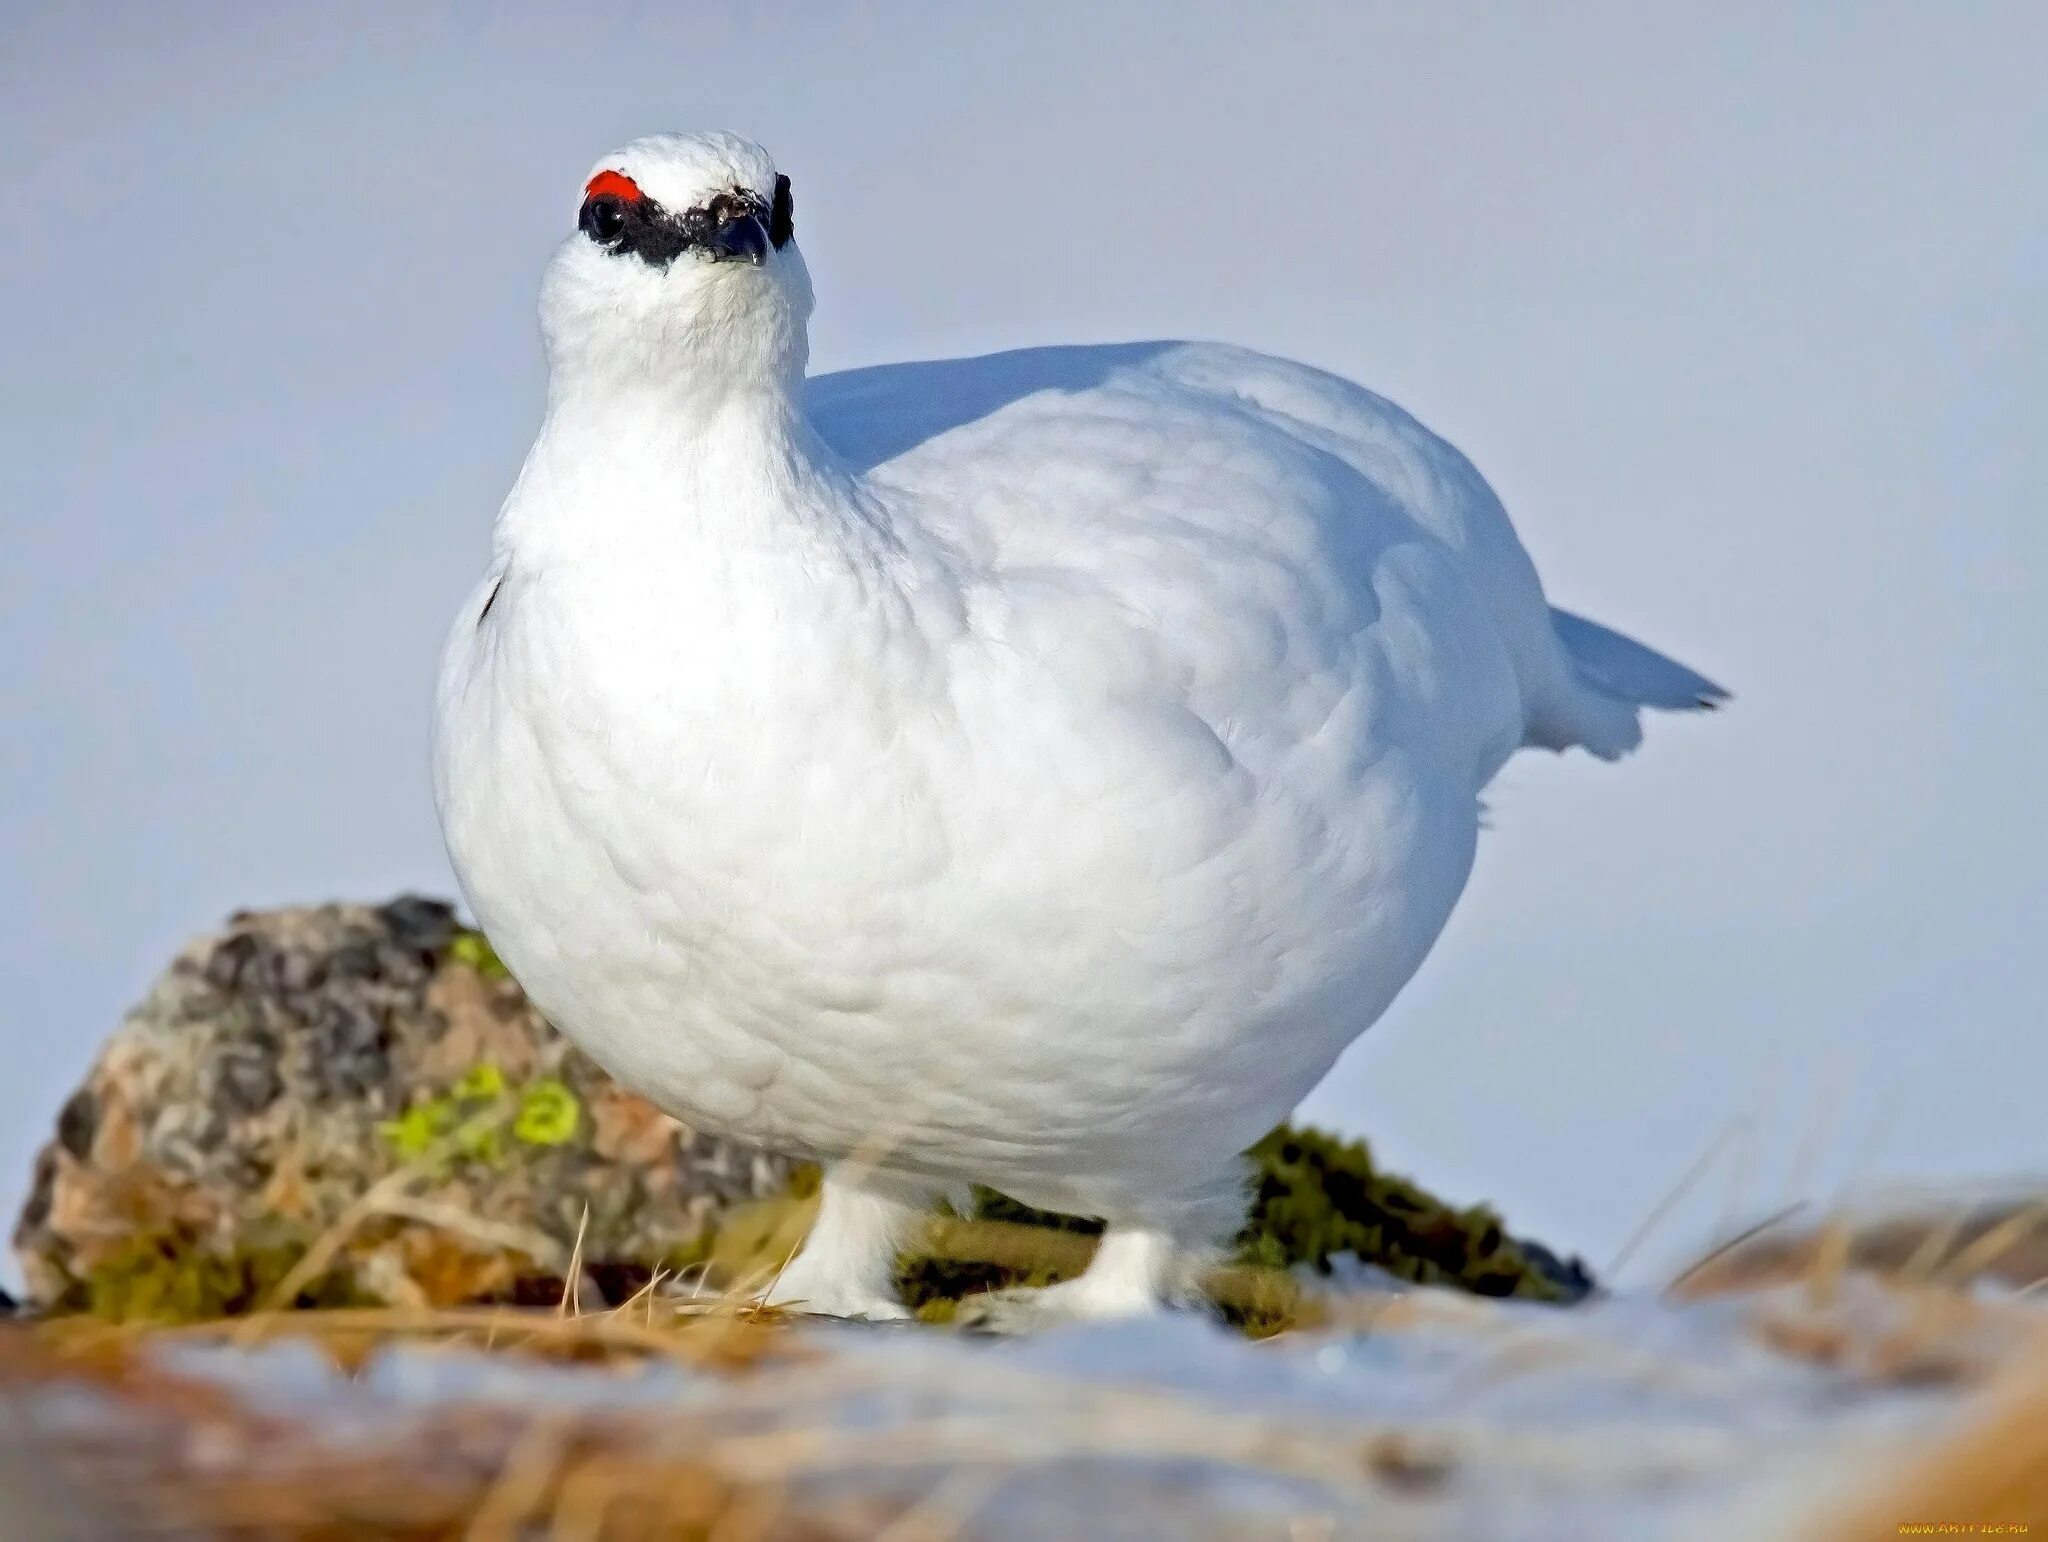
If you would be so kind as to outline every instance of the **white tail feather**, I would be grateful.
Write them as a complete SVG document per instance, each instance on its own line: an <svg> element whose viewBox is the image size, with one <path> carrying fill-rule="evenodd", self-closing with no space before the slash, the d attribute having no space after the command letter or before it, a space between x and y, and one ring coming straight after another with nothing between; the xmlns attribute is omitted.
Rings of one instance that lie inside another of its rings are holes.
<svg viewBox="0 0 2048 1542"><path fill-rule="evenodd" d="M1554 606L1549 610L1553 627L1582 680L1607 696L1630 704L1668 710L1713 709L1727 699L1730 693L1706 677L1618 632Z"/></svg>
<svg viewBox="0 0 2048 1542"><path fill-rule="evenodd" d="M1729 698L1727 692L1713 681L1624 635L1554 606L1550 612L1553 629L1571 666L1571 677L1561 690L1532 710L1526 743L1559 751L1576 745L1605 760L1614 760L1634 749L1641 740L1640 711L1645 707L1667 710L1710 710Z"/></svg>

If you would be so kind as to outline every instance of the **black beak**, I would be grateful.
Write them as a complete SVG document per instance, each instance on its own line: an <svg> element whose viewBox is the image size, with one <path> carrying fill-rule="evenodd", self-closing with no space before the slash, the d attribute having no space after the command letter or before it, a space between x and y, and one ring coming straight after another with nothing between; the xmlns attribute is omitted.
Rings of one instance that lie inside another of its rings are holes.
<svg viewBox="0 0 2048 1542"><path fill-rule="evenodd" d="M756 267L764 266L770 246L767 230L762 220L751 212L727 220L701 242L702 248L717 261L742 260Z"/></svg>

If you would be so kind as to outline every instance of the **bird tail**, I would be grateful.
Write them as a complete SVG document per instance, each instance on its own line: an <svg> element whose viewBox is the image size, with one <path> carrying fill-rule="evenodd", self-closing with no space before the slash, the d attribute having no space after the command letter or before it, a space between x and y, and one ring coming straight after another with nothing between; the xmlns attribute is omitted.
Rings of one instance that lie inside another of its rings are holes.
<svg viewBox="0 0 2048 1542"><path fill-rule="evenodd" d="M1620 633L1555 606L1550 611L1552 627L1572 668L1571 684L1532 718L1528 743L1558 750L1578 744L1602 759L1616 759L1640 743L1639 713L1644 707L1677 711L1712 710L1728 699L1730 693L1708 678Z"/></svg>

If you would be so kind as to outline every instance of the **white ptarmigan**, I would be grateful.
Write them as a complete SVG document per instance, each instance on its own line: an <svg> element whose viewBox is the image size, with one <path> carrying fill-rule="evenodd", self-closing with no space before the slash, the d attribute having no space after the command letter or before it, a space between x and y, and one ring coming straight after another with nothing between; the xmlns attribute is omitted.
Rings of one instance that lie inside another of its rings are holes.
<svg viewBox="0 0 2048 1542"><path fill-rule="evenodd" d="M621 1080L685 1121L826 1164L820 1217L769 1298L839 1315L901 1316L889 1284L895 1249L935 1195L983 1182L1034 1206L1103 1218L1106 1238L1082 1278L982 1303L995 1326L1140 1312L1175 1294L1244 1213L1240 1153L1290 1112L1419 967L1468 879L1486 783L1522 745L1618 757L1638 743L1640 708L1710 706L1722 693L1702 677L1613 632L1552 609L1500 503L1466 458L1388 401L1313 368L1211 343L1064 347L805 378L811 284L793 237L789 183L755 144L712 134L641 138L599 162L541 289L549 385L544 423L497 521L492 566L456 620L440 669L434 755L437 801L455 872L484 932L546 1016Z"/></svg>

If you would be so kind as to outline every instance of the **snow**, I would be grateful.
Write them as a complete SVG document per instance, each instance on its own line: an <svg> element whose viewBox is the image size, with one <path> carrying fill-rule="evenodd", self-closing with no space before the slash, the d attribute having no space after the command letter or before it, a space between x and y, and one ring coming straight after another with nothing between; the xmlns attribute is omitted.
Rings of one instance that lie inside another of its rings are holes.
<svg viewBox="0 0 2048 1542"><path fill-rule="evenodd" d="M1605 1296L1573 1309L1484 1301L1437 1291L1346 1291L1331 1298L1332 1326L1253 1343L1193 1314L1063 1328L1016 1341L989 1340L912 1324L795 1323L770 1357L739 1371L663 1362L585 1367L419 1343L384 1349L350 1377L305 1341L282 1340L251 1349L185 1341L157 1349L164 1368L230 1390L245 1407L313 1433L328 1452L409 1439L455 1411L615 1422L624 1440L763 1472L815 1503L927 1501L962 1484L963 1536L998 1539L1056 1536L1381 1536L1476 1539L1795 1534L1941 1433L1958 1428L1975 1389L2040 1314L2010 1300L1969 1305L1976 1356L1958 1355L1948 1376L1883 1374L1883 1357L1861 1352L1906 1322L1898 1294L1853 1278L1828 1302L1797 1285L1686 1304L1650 1295ZM1840 1353L1792 1355L1763 1326L1797 1318L1848 1328ZM74 1393L46 1392L36 1412L75 1427L82 1414Z"/></svg>

